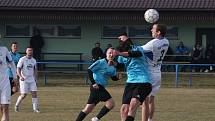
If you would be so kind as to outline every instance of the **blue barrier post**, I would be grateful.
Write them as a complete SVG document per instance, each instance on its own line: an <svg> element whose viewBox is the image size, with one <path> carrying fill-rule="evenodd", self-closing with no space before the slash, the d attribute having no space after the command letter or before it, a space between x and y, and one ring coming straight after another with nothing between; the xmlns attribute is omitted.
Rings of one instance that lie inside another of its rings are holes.
<svg viewBox="0 0 215 121"><path fill-rule="evenodd" d="M178 75L179 71L178 73L178 66L180 65L176 64L175 67L176 76L175 74L176 77L175 82L175 87L178 87L179 82Z"/></svg>
<svg viewBox="0 0 215 121"><path fill-rule="evenodd" d="M190 72L188 84L190 88L192 85L192 65L190 65Z"/></svg>
<svg viewBox="0 0 215 121"><path fill-rule="evenodd" d="M45 72L44 74L44 85L48 84L47 83L47 76Z"/></svg>

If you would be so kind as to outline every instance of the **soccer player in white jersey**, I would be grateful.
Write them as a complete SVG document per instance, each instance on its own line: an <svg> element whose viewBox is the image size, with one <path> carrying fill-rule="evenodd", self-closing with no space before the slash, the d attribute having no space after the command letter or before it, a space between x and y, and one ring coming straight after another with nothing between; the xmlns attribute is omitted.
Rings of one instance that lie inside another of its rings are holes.
<svg viewBox="0 0 215 121"><path fill-rule="evenodd" d="M26 50L26 55L21 58L20 59L17 65L17 73L19 77L20 91L21 95L19 96L15 105L15 112L18 112L19 110L20 105L23 100L27 95L30 91L32 95L33 112L39 113L38 101L37 94L37 87L36 83L37 79L37 71L36 60L32 57L33 53L33 49L30 47L29 46Z"/></svg>
<svg viewBox="0 0 215 121"><path fill-rule="evenodd" d="M16 75L16 68L11 56L7 48L2 46L0 46L0 105L1 115L2 113L1 121L9 121L9 106L11 98L11 90L9 78L7 70L9 64L11 68L13 76L13 81L16 81L17 76Z"/></svg>
<svg viewBox="0 0 215 121"><path fill-rule="evenodd" d="M146 121L148 118L148 121L152 121L153 116L155 109L155 104L154 99L155 101L155 96L158 92L161 84L161 65L165 55L167 51L169 46L169 42L165 37L167 28L166 25L160 24L154 24L151 30L152 36L154 39L151 40L146 44L142 46L145 52L144 52L147 59L150 78L152 82L152 91L148 97L148 100L145 101L145 106L143 103L142 108L142 121ZM149 112L149 116L147 116L148 114Z"/></svg>

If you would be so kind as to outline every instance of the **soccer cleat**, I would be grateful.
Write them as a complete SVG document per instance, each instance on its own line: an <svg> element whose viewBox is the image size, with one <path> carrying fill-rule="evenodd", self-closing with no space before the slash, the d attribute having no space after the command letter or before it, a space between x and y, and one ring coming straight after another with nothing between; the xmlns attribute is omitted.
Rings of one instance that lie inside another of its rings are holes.
<svg viewBox="0 0 215 121"><path fill-rule="evenodd" d="M90 120L93 121L101 121L96 117L94 117Z"/></svg>
<svg viewBox="0 0 215 121"><path fill-rule="evenodd" d="M19 112L19 107L17 106L15 106L14 109L15 112Z"/></svg>
<svg viewBox="0 0 215 121"><path fill-rule="evenodd" d="M33 111L33 112L38 113L40 113L40 110L38 109L34 110Z"/></svg>

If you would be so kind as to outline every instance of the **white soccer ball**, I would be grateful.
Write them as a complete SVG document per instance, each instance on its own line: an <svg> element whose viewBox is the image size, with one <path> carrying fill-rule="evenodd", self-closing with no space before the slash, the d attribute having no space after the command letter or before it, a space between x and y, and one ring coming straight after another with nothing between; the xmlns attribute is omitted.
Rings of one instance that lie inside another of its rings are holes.
<svg viewBox="0 0 215 121"><path fill-rule="evenodd" d="M150 23L154 23L158 21L159 17L159 14L157 10L153 9L150 9L146 10L146 11L144 15L145 20Z"/></svg>

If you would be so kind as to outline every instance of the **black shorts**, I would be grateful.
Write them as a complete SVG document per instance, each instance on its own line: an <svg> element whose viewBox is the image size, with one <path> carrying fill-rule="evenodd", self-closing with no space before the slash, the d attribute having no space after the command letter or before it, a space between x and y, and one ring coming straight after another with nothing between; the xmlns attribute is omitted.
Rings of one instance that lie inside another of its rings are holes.
<svg viewBox="0 0 215 121"><path fill-rule="evenodd" d="M142 103L143 103L145 99L150 93L152 89L152 85L149 83L127 83L125 88L124 91L122 102L122 104L130 104L131 98L136 98Z"/></svg>
<svg viewBox="0 0 215 121"><path fill-rule="evenodd" d="M14 93L13 90L12 90L15 82L13 82L13 78L10 77L9 79L10 81L11 91L11 95L15 94Z"/></svg>
<svg viewBox="0 0 215 121"><path fill-rule="evenodd" d="M90 94L87 104L95 104L95 105L101 101L105 102L106 101L112 98L108 91L102 86L101 85L97 85L99 86L99 89L96 89L92 87L92 84L90 87Z"/></svg>

